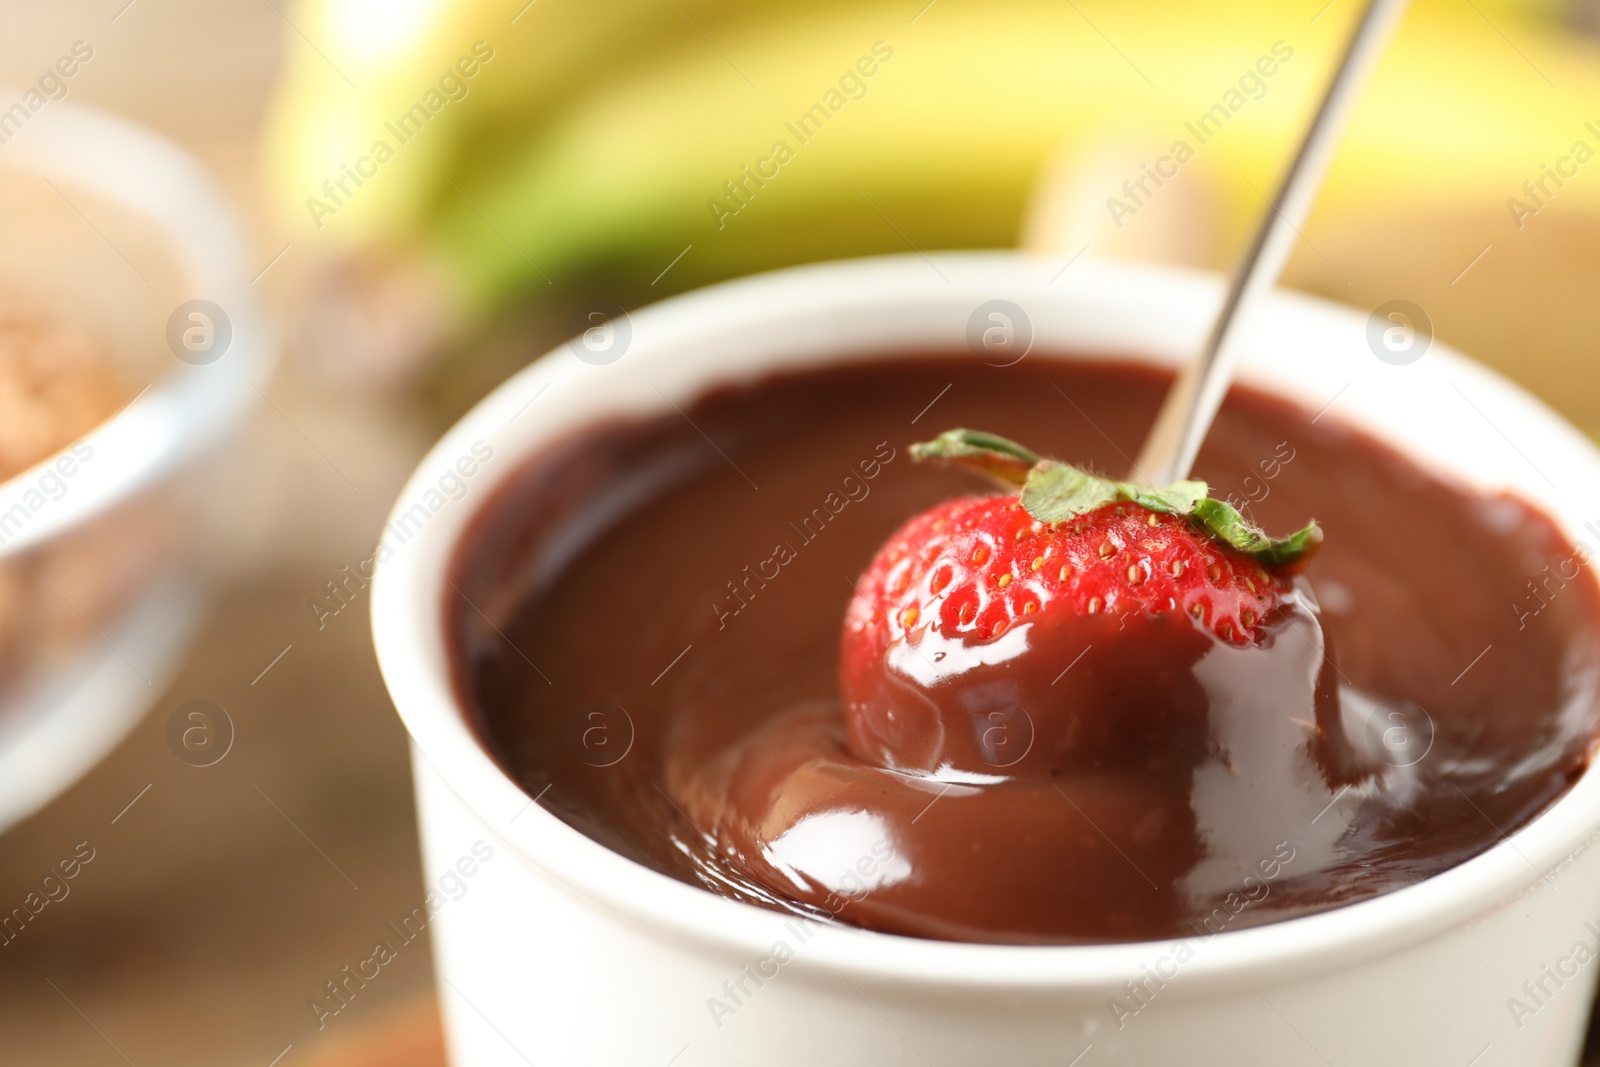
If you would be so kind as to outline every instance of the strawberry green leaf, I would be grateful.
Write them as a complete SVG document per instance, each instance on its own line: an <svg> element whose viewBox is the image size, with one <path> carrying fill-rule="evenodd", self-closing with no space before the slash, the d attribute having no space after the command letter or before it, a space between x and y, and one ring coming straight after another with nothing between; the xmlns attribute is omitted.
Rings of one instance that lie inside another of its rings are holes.
<svg viewBox="0 0 1600 1067"><path fill-rule="evenodd" d="M1129 483L1118 483L1124 499L1130 500L1153 511L1181 515L1191 515L1200 501L1206 499L1208 492L1207 482L1195 480L1183 480L1159 489L1140 486Z"/></svg>
<svg viewBox="0 0 1600 1067"><path fill-rule="evenodd" d="M1184 480L1166 487L1156 488L1101 478L1075 467L1052 460L1042 460L1033 469L1023 487L1021 501L1025 509L1038 520L1048 522L1064 521L1112 502L1131 502L1156 512L1185 516L1192 514L1198 502L1206 498L1208 487L1204 481Z"/></svg>
<svg viewBox="0 0 1600 1067"><path fill-rule="evenodd" d="M1011 488L1020 488L1027 479L1031 469L1041 461L1039 456L1018 443L997 435L965 429L954 429L942 433L932 441L914 444L910 448L916 460L937 460L965 466L986 474Z"/></svg>
<svg viewBox="0 0 1600 1067"><path fill-rule="evenodd" d="M1223 501L1207 497L1198 502L1192 513L1193 519L1219 540L1236 548L1268 567L1288 567L1301 563L1320 546L1324 536L1320 527L1315 521L1285 539L1273 539L1245 519L1235 508Z"/></svg>
<svg viewBox="0 0 1600 1067"><path fill-rule="evenodd" d="M1266 567L1295 568L1303 564L1323 541L1322 529L1314 522L1285 539L1274 539L1249 522L1233 506L1209 496L1207 482L1187 479L1160 488L1106 479L1077 467L1041 457L1020 444L995 434L956 428L939 435L934 440L912 445L913 458L954 463L985 473L1010 489L1020 489L1021 505L1040 522L1062 522L1115 502L1133 503L1154 512L1187 517L1216 540L1248 555Z"/></svg>
<svg viewBox="0 0 1600 1067"><path fill-rule="evenodd" d="M1027 478L1021 493L1022 506L1036 519L1042 522L1061 522L1120 499L1119 486L1069 465L1047 460L1037 464Z"/></svg>

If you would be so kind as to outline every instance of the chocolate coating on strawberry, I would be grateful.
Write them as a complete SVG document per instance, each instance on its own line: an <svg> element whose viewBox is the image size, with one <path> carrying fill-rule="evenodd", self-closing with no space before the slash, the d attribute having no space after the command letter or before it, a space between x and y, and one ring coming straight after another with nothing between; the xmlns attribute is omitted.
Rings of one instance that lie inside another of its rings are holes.
<svg viewBox="0 0 1600 1067"><path fill-rule="evenodd" d="M906 772L1021 775L1116 765L1151 772L1181 772L1214 753L1213 709L1243 699L1199 665L1221 649L1230 650L1231 675L1241 689L1256 684L1295 703L1286 713L1315 724L1321 763L1338 776L1350 770L1338 725L1337 687L1315 612L1291 573L1321 541L1315 525L1281 542L1248 527L1233 509L1209 512L1203 482L1156 490L1098 479L990 435L955 430L918 452L963 462L1021 487L1021 494L949 500L911 519L891 538L862 576L846 615L840 658L848 746L861 759Z"/></svg>

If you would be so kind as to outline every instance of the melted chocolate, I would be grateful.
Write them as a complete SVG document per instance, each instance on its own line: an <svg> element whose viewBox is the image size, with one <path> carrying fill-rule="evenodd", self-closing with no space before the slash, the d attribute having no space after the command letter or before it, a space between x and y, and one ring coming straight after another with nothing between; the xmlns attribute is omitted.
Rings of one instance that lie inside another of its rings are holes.
<svg viewBox="0 0 1600 1067"><path fill-rule="evenodd" d="M962 707L942 706L940 733L847 727L838 691L840 627L854 580L901 522L937 501L987 488L968 473L911 464L905 445L956 424L1000 431L1053 455L1119 474L1152 420L1168 379L1132 364L1053 361L1038 355L1003 370L954 356L841 366L778 376L712 393L664 417L599 424L532 457L485 508L458 551L445 610L458 691L495 758L548 810L607 846L666 873L743 900L899 933L979 942L1076 943L1215 933L1333 907L1417 882L1483 851L1553 802L1586 766L1599 716L1600 600L1576 550L1545 516L1511 497L1483 497L1436 478L1369 437L1245 388L1232 391L1195 471L1275 533L1317 517L1328 540L1260 648L1235 648L1180 628L1155 635L1172 653L1159 679L1118 657L1120 622L1107 616L1080 665L1027 662L1019 689L961 731ZM1062 741L1086 722L1101 729L1091 757L1061 759Z"/></svg>

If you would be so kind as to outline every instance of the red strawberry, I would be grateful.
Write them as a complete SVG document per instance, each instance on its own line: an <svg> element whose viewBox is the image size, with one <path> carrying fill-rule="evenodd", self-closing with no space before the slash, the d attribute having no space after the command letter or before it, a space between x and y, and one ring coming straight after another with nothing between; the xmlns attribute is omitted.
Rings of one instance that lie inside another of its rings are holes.
<svg viewBox="0 0 1600 1067"><path fill-rule="evenodd" d="M1206 743L1207 696L1192 668L1215 646L1242 651L1270 646L1292 612L1306 612L1290 577L1321 541L1315 523L1285 541L1273 541L1247 525L1230 506L1207 498L1204 483L1187 482L1159 490L1100 479L993 436L958 429L913 450L915 456L973 465L1022 490L1020 494L948 500L911 519L887 542L862 576L846 616L840 662L850 746L863 758L907 770L1010 774L1139 752L1141 760Z"/></svg>

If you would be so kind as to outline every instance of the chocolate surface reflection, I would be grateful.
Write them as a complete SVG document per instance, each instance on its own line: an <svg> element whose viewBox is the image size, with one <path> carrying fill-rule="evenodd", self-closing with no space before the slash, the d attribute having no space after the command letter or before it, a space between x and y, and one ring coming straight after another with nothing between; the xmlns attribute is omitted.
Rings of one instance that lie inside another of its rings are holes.
<svg viewBox="0 0 1600 1067"><path fill-rule="evenodd" d="M1119 472L1154 415L1165 379L1124 364L1053 362L1036 354L1008 369L932 357L822 369L715 393L665 417L597 426L535 457L486 508L455 560L454 590L445 606L459 688L496 758L549 810L597 840L659 870L733 897L899 933L977 941L1051 943L1144 939L1239 928L1350 902L1415 882L1481 852L1550 804L1585 767L1596 725L1597 597L1586 569L1525 612L1526 581L1575 554L1549 520L1511 498L1482 498L1436 480L1370 439L1247 391L1235 391L1202 455L1196 475L1252 501L1253 517L1270 528L1291 529L1315 514L1328 541L1255 648L1221 643L1171 617L1102 617L1070 664L1027 658L1028 626L983 645L904 648L896 668L909 678L956 670L994 674L988 703L935 705L911 727L844 712L839 695L839 631L852 583L880 545L906 518L941 499L988 489L967 473L911 465L912 418L939 392L937 423L998 427L1051 453ZM1142 626L1165 651L1160 672L1117 655L1121 626Z"/></svg>

